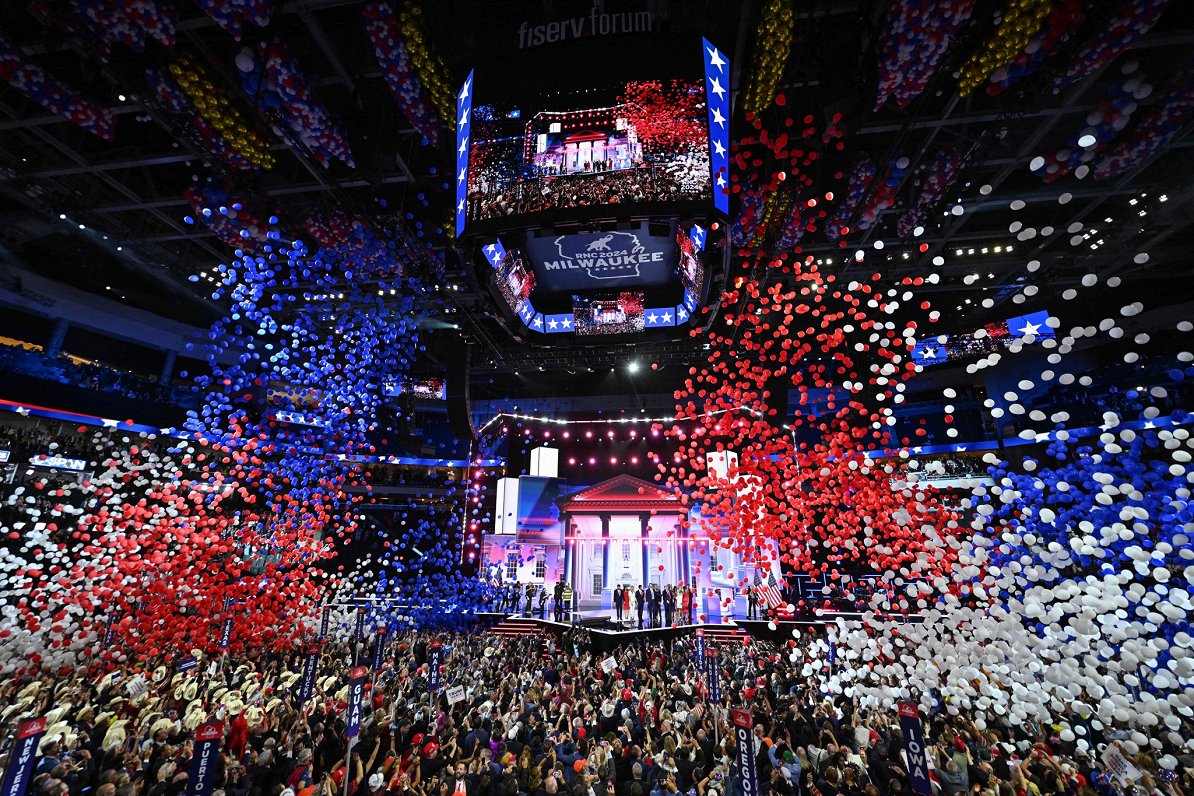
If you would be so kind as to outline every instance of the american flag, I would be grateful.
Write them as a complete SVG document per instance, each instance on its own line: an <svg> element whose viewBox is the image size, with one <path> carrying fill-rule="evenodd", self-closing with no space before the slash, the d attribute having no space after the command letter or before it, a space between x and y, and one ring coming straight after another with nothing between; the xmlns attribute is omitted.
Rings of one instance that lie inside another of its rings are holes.
<svg viewBox="0 0 1194 796"><path fill-rule="evenodd" d="M784 600L778 584L773 573L769 571L765 582L760 576L757 570L755 573L755 586L758 590L764 604L769 608L774 608L784 604Z"/></svg>

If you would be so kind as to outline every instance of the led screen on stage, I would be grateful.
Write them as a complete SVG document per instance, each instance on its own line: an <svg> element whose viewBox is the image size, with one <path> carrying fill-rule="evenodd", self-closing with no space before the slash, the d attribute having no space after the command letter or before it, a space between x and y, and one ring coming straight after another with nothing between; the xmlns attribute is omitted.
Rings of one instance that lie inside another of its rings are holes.
<svg viewBox="0 0 1194 796"><path fill-rule="evenodd" d="M546 236L527 238L526 248L540 285L547 291L562 292L627 287L646 288L664 286L674 282L674 262L676 241L667 235L650 236L648 224L644 222L633 230Z"/></svg>
<svg viewBox="0 0 1194 796"><path fill-rule="evenodd" d="M460 110L468 120L458 141L458 226L560 210L642 205L691 205L694 209L725 208L715 200L713 160L724 183L723 142L724 115L710 111L709 91L717 91L718 104L726 91L705 78L708 71L726 68L719 52L711 67L702 42L687 40L679 51L672 47L647 48L583 42L554 57L544 49L514 54L501 65L475 71L461 93Z"/></svg>
<svg viewBox="0 0 1194 796"><path fill-rule="evenodd" d="M573 319L576 335L619 334L631 332L641 332L645 328L644 315L644 295L642 291L624 291L615 293L597 293L573 296Z"/></svg>

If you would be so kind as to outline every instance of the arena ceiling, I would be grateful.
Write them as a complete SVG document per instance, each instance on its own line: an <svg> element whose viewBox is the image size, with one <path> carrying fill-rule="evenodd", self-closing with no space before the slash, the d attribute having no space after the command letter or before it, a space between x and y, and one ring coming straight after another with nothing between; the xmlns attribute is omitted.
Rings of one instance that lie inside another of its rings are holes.
<svg viewBox="0 0 1194 796"><path fill-rule="evenodd" d="M575 378L577 351L530 346L510 332L487 293L438 232L448 221L452 201L443 176L451 173L450 146L426 147L393 101L365 33L359 0L294 0L278 3L269 26L236 41L190 2L179 2L175 50L153 45L138 55L118 44L105 59L87 37L53 24L59 1L3 4L0 28L27 58L75 89L110 107L117 120L114 142L104 141L0 84L0 243L28 267L71 285L199 324L217 317L207 276L230 252L205 226L187 223L186 189L216 166L179 131L179 121L147 98L145 72L184 52L199 61L241 114L263 133L270 126L243 97L234 61L242 46L277 34L298 57L320 100L343 121L356 159L353 167L334 160L325 168L306 150L265 134L277 165L263 174L238 179L238 187L267 200L284 220L302 218L313 209L337 207L422 225L445 253L444 272L434 275L432 340L465 337L474 344L476 370L504 380L517 371ZM904 110L889 102L875 111L876 64L888 3L881 0L819 0L796 5L793 40L780 83L792 108L821 120L842 113L844 150L813 177L829 191L845 189L833 176L864 151L882 165L904 153L909 165L892 187L896 199L867 230L850 233L844 247L822 235L807 235L801 247L827 270L847 278L882 270L888 280L937 272L941 280L930 288L948 331L972 330L987 320L1058 305L1062 293L1089 273L1141 283L1167 303L1183 299L1194 206L1194 130L1187 124L1158 153L1110 180L1066 178L1049 184L1028 170L1033 158L1063 150L1088 117L1100 113L1116 82L1135 76L1155 86L1136 111L1142 116L1186 62L1194 41L1194 7L1173 2L1158 24L1109 66L1057 92L1051 86L1061 56L1009 92L959 96L954 72L991 33L1004 2L982 0L925 92ZM458 83L478 58L494 58L517 43L518 27L589 11L589 2L436 0L422 3L429 47L443 57L451 82ZM663 28L708 34L732 55L736 137L749 131L738 106L754 56L763 3L704 0L597 1L603 12L650 9ZM899 235L898 218L919 192L924 171L945 144L962 155L962 172L950 193L933 207L919 236ZM631 359L679 365L699 355L699 344L683 340L592 347L583 354L585 366L606 371ZM1009 304L1030 275L1041 291L1022 307ZM1021 240L1026 225L1039 233Z"/></svg>

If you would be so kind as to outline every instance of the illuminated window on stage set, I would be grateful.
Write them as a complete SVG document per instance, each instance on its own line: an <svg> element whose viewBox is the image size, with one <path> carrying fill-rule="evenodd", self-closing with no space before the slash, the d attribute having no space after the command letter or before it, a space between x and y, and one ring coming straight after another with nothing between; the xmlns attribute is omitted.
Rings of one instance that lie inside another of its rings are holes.
<svg viewBox="0 0 1194 796"><path fill-rule="evenodd" d="M622 558L623 562L629 562L631 558L631 541L622 541Z"/></svg>
<svg viewBox="0 0 1194 796"><path fill-rule="evenodd" d="M507 579L512 581L517 579L519 560L519 555L516 551L507 552L506 567L506 575Z"/></svg>
<svg viewBox="0 0 1194 796"><path fill-rule="evenodd" d="M535 567L534 576L537 579L544 579L546 572L545 554L541 553L537 555Z"/></svg>
<svg viewBox="0 0 1194 796"><path fill-rule="evenodd" d="M592 593L596 594L602 591L603 587L603 578L602 573L596 571L593 575L593 586Z"/></svg>

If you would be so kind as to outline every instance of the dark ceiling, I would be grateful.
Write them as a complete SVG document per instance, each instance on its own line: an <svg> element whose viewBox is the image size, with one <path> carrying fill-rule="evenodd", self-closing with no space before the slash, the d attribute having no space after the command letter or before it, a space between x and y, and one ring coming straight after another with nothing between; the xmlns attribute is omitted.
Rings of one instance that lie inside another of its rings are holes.
<svg viewBox="0 0 1194 796"><path fill-rule="evenodd" d="M104 61L92 42L51 23L60 2L4 3L0 28L32 61L75 89L112 108L117 118L115 141L105 142L0 84L0 241L32 269L80 288L201 325L220 311L208 297L210 284L188 282L231 254L205 226L185 224L187 187L218 168L179 134L178 121L148 98L144 72L185 51L200 61L242 114L269 140L278 165L264 174L237 178L236 187L269 202L286 224L320 208L342 207L370 216L382 210L437 231L448 221L451 146L427 147L398 109L382 77L363 25L360 0L292 0L277 3L268 29L251 29L239 44L188 0L158 1L176 8L179 20L174 52L155 44L139 55L117 44ZM1028 170L1032 158L1061 149L1133 61L1156 89L1139 103L1138 120L1188 62L1194 39L1194 7L1175 1L1156 26L1106 68L1056 93L1050 82L1067 55L1056 55L1034 76L1004 94L959 96L953 73L990 34L1004 2L978 0L975 12L925 92L905 110L890 102L873 111L877 53L888 3L877 0L814 0L796 3L795 37L781 79L790 114L824 119L842 113L844 149L812 175L821 189L844 193L844 181L833 176L865 151L880 165L905 152L911 167L895 188L895 202L869 230L849 234L845 248L817 233L804 237L803 251L844 277L881 270L891 279L938 272L941 282L928 288L949 332L972 329L987 320L1047 307L1061 313L1058 294L1089 273L1120 276L1167 304L1184 298L1194 192L1194 134L1187 124L1161 152L1121 176L1103 182L1069 176L1048 184ZM579 360L604 372L631 359L678 366L700 355L692 341L597 345L584 351L536 347L513 337L491 299L438 231L433 239L445 253L444 290L434 292L435 342L464 335L475 344L474 362L479 383L542 372L553 390L576 388ZM324 165L274 137L240 90L234 59L243 46L276 34L288 43L324 105L344 120L357 165ZM454 85L474 66L517 44L517 27L589 12L592 2L431 0L423 3L429 46L442 57ZM761 3L706 0L598 2L607 11L652 9L668 30L701 32L722 45L735 63L735 135L750 132L738 106L754 54ZM922 172L945 144L964 154L963 170L952 191L930 213L921 236L900 238L896 220L917 193ZM1011 297L1031 280L1041 291L1022 306L1012 306ZM1091 23L1114 3L1089 2ZM1040 233L1022 241L1010 230L1016 223ZM1147 264L1133 261L1138 252L1148 252Z"/></svg>

